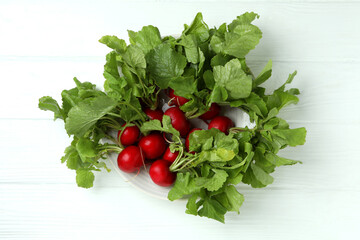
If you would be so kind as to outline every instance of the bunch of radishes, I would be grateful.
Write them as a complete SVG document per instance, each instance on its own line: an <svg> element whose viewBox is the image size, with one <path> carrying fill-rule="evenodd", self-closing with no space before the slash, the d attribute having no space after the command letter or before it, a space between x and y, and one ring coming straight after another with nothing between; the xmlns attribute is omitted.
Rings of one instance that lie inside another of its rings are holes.
<svg viewBox="0 0 360 240"><path fill-rule="evenodd" d="M149 171L150 176L154 183L160 186L167 187L173 185L177 175L169 170L170 165L175 161L179 153L171 151L166 142L165 136L159 132L153 132L145 136L141 136L139 128L135 125L128 126L122 125L126 127L119 131L117 138L119 143L126 148L119 154L117 159L118 167L123 171L129 173L139 171L141 167L146 164L151 164ZM203 130L200 128L195 128L191 129L191 125L184 113L178 108L190 100L174 94L174 90L170 89L167 95L170 97L169 106L172 106L164 112L160 109L152 110L148 108L144 109L144 113L148 116L150 120L162 120L164 114L170 117L172 126L180 133L181 137L185 138L185 147L189 152L189 137L191 133L197 130ZM232 127L234 127L233 121L225 116L218 116L220 112L220 107L217 103L212 103L208 111L201 115L199 118L208 123L208 129L216 128L225 133Z"/></svg>

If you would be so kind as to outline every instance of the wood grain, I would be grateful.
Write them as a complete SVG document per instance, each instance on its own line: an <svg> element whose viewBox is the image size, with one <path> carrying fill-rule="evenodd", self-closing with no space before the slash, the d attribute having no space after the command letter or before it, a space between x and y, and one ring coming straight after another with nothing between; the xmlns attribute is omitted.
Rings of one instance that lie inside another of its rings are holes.
<svg viewBox="0 0 360 240"><path fill-rule="evenodd" d="M359 137L360 131L360 114L358 110L360 82L358 71L360 66L360 30L356 23L360 22L360 0L342 1L312 0L262 1L139 1L41 1L0 1L0 78L2 90L0 96L0 239L244 239L357 239L360 233L358 226L360 211ZM158 26L164 35L182 32L182 23L189 23L197 11L202 11L209 26L214 26L231 20L244 11L257 11L261 16L257 23L263 31L263 38L257 48L250 53L248 61L255 73L259 73L269 58L273 59L273 77L265 86L271 90L282 84L291 72L298 69L298 74L292 85L301 89L300 102L283 110L280 114L293 127L305 126L308 132L306 145L300 147L287 149L281 152L282 156L302 160L303 164L290 167L281 167L273 175L276 182L264 189L252 189L244 184L238 187L246 199L239 215L232 213L227 216L225 225L206 219L185 214L185 201L172 202L155 199L133 188L114 172L97 172L94 188L87 190L76 187L74 173L61 164L59 159L70 140L64 131L62 121L53 121L50 113L37 110L38 97L49 94L56 99L60 99L60 90L73 87L72 77L76 76L82 81L90 81L101 86L103 66L108 49L96 41L103 35L109 34L127 38L127 29L139 30L143 25L152 24Z"/></svg>
<svg viewBox="0 0 360 240"><path fill-rule="evenodd" d="M242 12L249 11L258 12L261 16L257 23L263 32L263 38L256 51L257 58L261 60L271 58L283 61L358 61L360 30L350 23L357 22L360 2L310 2L297 1L291 2L263 1L257 2L241 1L228 4L222 4L216 1L204 2L189 2L151 1L147 2L119 1L105 1L101 4L87 1L53 1L11 1L1 6L2 31L11 37L3 38L0 47L0 55L9 56L103 56L109 50L104 46L100 46L97 40L104 35L116 35L127 40L127 29L138 30L143 26L150 24L158 26L163 35L176 34L182 31L184 22L190 23L198 11L203 12L204 18L209 26L218 26L222 23L231 21ZM15 19L14 12L21 17Z"/></svg>

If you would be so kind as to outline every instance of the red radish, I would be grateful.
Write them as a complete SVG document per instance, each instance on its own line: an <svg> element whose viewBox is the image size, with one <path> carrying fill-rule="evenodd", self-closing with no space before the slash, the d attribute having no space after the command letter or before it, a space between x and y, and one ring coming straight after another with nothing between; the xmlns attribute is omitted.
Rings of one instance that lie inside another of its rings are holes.
<svg viewBox="0 0 360 240"><path fill-rule="evenodd" d="M156 120L162 121L163 114L162 110L158 109L152 110L150 108L146 108L144 111L147 116L152 120L158 119Z"/></svg>
<svg viewBox="0 0 360 240"><path fill-rule="evenodd" d="M170 163L174 162L177 157L179 153L178 151L177 151L173 153L170 151L170 147L168 147L165 151L165 152L162 158L167 161L172 162Z"/></svg>
<svg viewBox="0 0 360 240"><path fill-rule="evenodd" d="M204 120L210 120L217 116L220 112L220 106L218 104L214 103L212 103L208 111L201 115L200 118Z"/></svg>
<svg viewBox="0 0 360 240"><path fill-rule="evenodd" d="M189 138L191 133L198 130L203 130L200 128L193 128L189 133L186 138L185 143L186 148L189 152ZM195 153L193 151L189 153Z"/></svg>
<svg viewBox="0 0 360 240"><path fill-rule="evenodd" d="M171 99L172 99L170 103L168 104L171 106L175 105L177 106L181 106L188 102L190 100L180 96L178 96L174 94L174 90L173 89L169 89L169 94L168 94Z"/></svg>
<svg viewBox="0 0 360 240"><path fill-rule="evenodd" d="M143 157L140 148L136 146L129 146L124 149L118 156L117 160L118 166L122 171L130 173L138 170L143 164Z"/></svg>
<svg viewBox="0 0 360 240"><path fill-rule="evenodd" d="M214 128L218 129L223 132L227 134L230 128L235 126L232 120L225 116L218 116L211 120L211 121L208 126L208 129Z"/></svg>
<svg viewBox="0 0 360 240"><path fill-rule="evenodd" d="M170 171L169 168L171 164L170 162L162 159L158 160L156 160L151 166L149 170L149 172L150 176L154 183L160 186L166 187L171 186L174 182L176 178L176 174Z"/></svg>
<svg viewBox="0 0 360 240"><path fill-rule="evenodd" d="M130 126L125 128L121 135L120 140L121 144L125 146L131 145L135 143L137 141L140 134L139 128L135 125L136 126ZM119 136L121 132L122 131L118 131L118 138L119 140ZM125 126L125 124L121 125L124 126Z"/></svg>
<svg viewBox="0 0 360 240"><path fill-rule="evenodd" d="M165 111L164 115L166 115L170 117L171 119L171 123L174 128L179 131L181 136L184 137L186 136L190 129L190 124L186 118L184 113L177 107L172 107Z"/></svg>
<svg viewBox="0 0 360 240"><path fill-rule="evenodd" d="M144 154L146 159L151 159L149 160L155 159L161 156L164 152L166 148L165 140L164 139L162 135L158 133L152 133L148 135L143 137L142 137L138 145L140 147Z"/></svg>

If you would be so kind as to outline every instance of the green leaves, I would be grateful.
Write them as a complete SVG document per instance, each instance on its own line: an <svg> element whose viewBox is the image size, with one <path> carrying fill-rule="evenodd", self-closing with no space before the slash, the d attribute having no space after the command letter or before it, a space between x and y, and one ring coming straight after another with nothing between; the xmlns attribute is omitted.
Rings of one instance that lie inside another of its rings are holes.
<svg viewBox="0 0 360 240"><path fill-rule="evenodd" d="M186 213L191 214L196 216L207 217L216 220L225 224L225 220L224 216L227 211L233 211L239 213L239 209L243 203L244 199L243 195L238 192L234 186L229 185L224 187L221 191L214 194L209 193L205 192L193 194L188 200ZM200 200L197 199L200 197Z"/></svg>
<svg viewBox="0 0 360 240"><path fill-rule="evenodd" d="M265 97L268 110L269 109L276 108L279 110L284 107L290 104L295 104L300 100L295 96L300 93L299 90L294 88L289 90L285 91L285 87L286 85L291 83L295 76L297 72L296 71L292 74L290 74L286 82L279 88L272 93L274 94Z"/></svg>
<svg viewBox="0 0 360 240"><path fill-rule="evenodd" d="M54 120L58 118L63 119L67 118L66 117L63 111L58 104L56 100L55 100L51 97L47 96L43 96L45 97L40 98L38 107L42 110L49 111L47 110L54 112Z"/></svg>
<svg viewBox="0 0 360 240"><path fill-rule="evenodd" d="M278 167L278 166L289 165L293 165L297 163L302 163L302 162L285 158L277 156L277 155L270 152L265 155L266 159L274 165Z"/></svg>
<svg viewBox="0 0 360 240"><path fill-rule="evenodd" d="M224 223L224 214L226 213L227 209L224 207L217 201L210 198L205 198L203 203L203 207L198 211L199 216L204 217L204 216L210 218L214 219L223 223Z"/></svg>
<svg viewBox="0 0 360 240"><path fill-rule="evenodd" d="M211 93L210 98L210 102L221 103L225 102L228 98L228 94L227 90L223 87L218 85L215 85L212 92Z"/></svg>
<svg viewBox="0 0 360 240"><path fill-rule="evenodd" d="M163 116L162 125L161 122L158 120L151 120L146 122L141 126L140 131L145 134L147 134L152 131L159 131L171 134L175 137L179 138L180 137L180 133L172 126L170 117L166 115Z"/></svg>
<svg viewBox="0 0 360 240"><path fill-rule="evenodd" d="M256 165L257 164L251 163L250 166L251 169L254 177L255 177L255 179L265 186L272 183L274 179L267 173L261 168Z"/></svg>
<svg viewBox="0 0 360 240"><path fill-rule="evenodd" d="M104 86L104 88L108 95L118 101L122 100L129 101L136 105L136 100L132 97L140 98L145 105L151 108L157 107L157 96L158 92L155 91L156 88L146 72L147 65L148 65L145 57L149 52L162 43L159 31L156 27L150 26L144 26L140 32L129 31L129 34L131 45L127 46L124 41L112 36L106 36L99 40L117 51L110 52L107 56L107 62L104 67L104 76L106 80ZM128 118L123 120L133 120L138 118L133 116L129 118L129 114L125 114ZM130 97L128 91L132 91Z"/></svg>
<svg viewBox="0 0 360 240"><path fill-rule="evenodd" d="M175 201L173 200L179 199L187 195L199 192L200 190L200 186L196 186L195 182L193 178L190 174L189 172L185 173L178 173L177 176L176 180L173 187L172 188L169 192L168 195L168 199L171 201Z"/></svg>
<svg viewBox="0 0 360 240"><path fill-rule="evenodd" d="M127 81L123 78L121 78L119 74L117 62L116 57L117 56L116 52L112 51L106 55L106 63L104 66L104 71L103 75L106 80L105 79L104 85L104 89L107 94L111 97L115 99L121 99L124 95L125 93L124 88L127 84Z"/></svg>
<svg viewBox="0 0 360 240"><path fill-rule="evenodd" d="M121 106L119 114L120 118L124 120L126 122L132 122L138 120L142 120L143 122L146 118L145 119L145 114L142 110L142 107L139 100L136 96L134 96L132 89L129 89L125 94L123 101L124 102L117 103Z"/></svg>
<svg viewBox="0 0 360 240"><path fill-rule="evenodd" d="M238 143L234 138L233 140L233 135L227 135L217 129L213 128L209 130L194 131L194 132L190 134L189 140L190 150L192 151L196 151L198 152L202 150L209 150L213 149L220 152L223 151L220 149L229 150L230 150L237 154L238 150Z"/></svg>
<svg viewBox="0 0 360 240"><path fill-rule="evenodd" d="M196 82L192 76L190 77L179 77L174 79L170 81L169 85L172 89L176 89L175 94L179 96L185 96L190 95L196 92L197 90Z"/></svg>
<svg viewBox="0 0 360 240"><path fill-rule="evenodd" d="M233 22L228 25L228 28L230 32L234 31L235 28L240 25L246 25L251 24L251 22L260 17L259 15L253 12L247 12L237 17Z"/></svg>
<svg viewBox="0 0 360 240"><path fill-rule="evenodd" d="M80 157L83 162L87 162L89 158L93 158L96 157L97 153L96 148L96 143L86 138L80 138L76 144L76 148Z"/></svg>
<svg viewBox="0 0 360 240"><path fill-rule="evenodd" d="M229 185L224 188L224 192L215 196L219 203L227 209L227 211L233 211L238 213L239 215L239 209L243 203L244 201L244 196L238 192L234 186L233 185Z"/></svg>
<svg viewBox="0 0 360 240"><path fill-rule="evenodd" d="M140 131L145 134L151 131L162 131L163 129L160 121L156 119L157 120L151 120L146 122L141 126Z"/></svg>
<svg viewBox="0 0 360 240"><path fill-rule="evenodd" d="M80 102L86 99L92 99L92 98L106 95L101 91L96 89L96 86L88 82L80 82L76 77L72 80L74 80L76 87L69 90L63 90L61 94L62 98L62 107L60 107L56 100L49 96L45 96L39 99L39 103L38 107L42 110L49 111L47 110L54 112L54 120L59 118L66 121L69 111Z"/></svg>
<svg viewBox="0 0 360 240"><path fill-rule="evenodd" d="M174 186L169 193L169 199L176 199L187 195L191 195L188 201L186 213L195 215L204 216L224 223L224 214L228 211L234 211L238 212L241 205L244 200L243 196L236 191L235 187L227 184L238 183L242 180L242 176L241 172L246 162L251 161L253 154L248 154L249 158L243 159L240 151L239 140L236 138L243 139L237 135L232 134L226 135L217 129L212 129L208 130L196 131L190 135L189 141L190 149L199 152L187 161L191 161L191 165L190 169L201 169L201 171L197 171L197 176L188 172L184 175L179 172ZM249 153L249 150L243 150ZM201 200L197 201L198 197Z"/></svg>
<svg viewBox="0 0 360 240"><path fill-rule="evenodd" d="M215 191L221 188L225 182L228 176L228 175L225 170L215 169L213 169L214 174L212 177L202 178L197 178L195 179L195 183L197 186L201 186L208 190L209 191Z"/></svg>
<svg viewBox="0 0 360 240"><path fill-rule="evenodd" d="M177 199L185 196L190 195L187 205L186 213L194 215L205 216L224 223L224 214L228 211L234 211L239 213L239 209L244 201L244 197L236 189L234 185L242 182L250 185L254 188L262 188L272 183L275 179L269 174L274 171L276 167L295 164L300 162L293 160L281 157L276 154L278 150L288 145L293 146L304 143L306 132L304 128L294 129L289 129L289 125L282 119L275 117L278 112L276 108L272 109L268 114L265 102L259 95L252 93L254 95L242 101L242 105L254 110L261 116L268 116L263 120L258 121L256 129L240 128L234 128L233 133L226 135L218 130L214 129L198 131L193 132L189 138L190 146L190 150L197 152L193 157L188 157L183 160L184 167L180 168L183 171L188 171L185 176L178 172L178 180L169 194L169 199ZM189 170L196 171L195 175Z"/></svg>
<svg viewBox="0 0 360 240"><path fill-rule="evenodd" d="M227 92L229 99L236 99L245 98L249 96L251 92L252 85L252 81L251 77L245 74L241 68L241 64L239 60L235 59L225 64L225 66L214 66L214 73L215 87L218 86L223 87ZM227 100L226 98L222 100Z"/></svg>
<svg viewBox="0 0 360 240"><path fill-rule="evenodd" d="M258 180L256 175L254 173L253 168L254 164L252 163L245 173L243 178L242 181L247 184L251 185L251 187L256 188L261 188L266 187L267 184L263 184L260 180ZM259 170L257 173L262 179L265 182L269 184L270 182L270 178L272 177L265 172L263 171L259 167L255 166L256 169ZM269 181L269 182L266 182L266 180Z"/></svg>
<svg viewBox="0 0 360 240"><path fill-rule="evenodd" d="M197 14L190 26L185 25L185 30L183 31L183 35L193 35L199 43L200 42L205 42L209 37L209 29L207 25L203 20L203 18L202 13L197 13Z"/></svg>
<svg viewBox="0 0 360 240"><path fill-rule="evenodd" d="M289 146L293 146L302 145L305 143L306 134L306 130L303 126L302 128L292 129L274 129L271 133L283 139Z"/></svg>
<svg viewBox="0 0 360 240"><path fill-rule="evenodd" d="M195 64L200 62L201 49L198 46L197 40L194 34L191 35L184 35L180 43L183 47L184 46L186 58L187 58L187 61Z"/></svg>
<svg viewBox="0 0 360 240"><path fill-rule="evenodd" d="M66 120L65 129L69 135L74 135L80 137L82 136L89 130L93 127L99 119L108 113L115 107L117 103L111 98L106 96L100 96L95 98L85 100L79 103L69 111L68 116Z"/></svg>
<svg viewBox="0 0 360 240"><path fill-rule="evenodd" d="M225 32L225 41L222 50L223 53L228 54L234 56L238 58L244 58L248 54L250 50L254 49L259 42L262 36L262 33L259 28L253 25L249 24L242 24L235 27L232 32Z"/></svg>
<svg viewBox="0 0 360 240"><path fill-rule="evenodd" d="M253 92L251 92L251 94L245 99L236 100L230 103L230 106L235 107L241 107L254 112L256 114L261 117L263 117L267 116L268 112L268 110L266 104L262 98L260 96Z"/></svg>
<svg viewBox="0 0 360 240"><path fill-rule="evenodd" d="M126 47L126 43L123 39L119 39L119 38L115 36L111 36L107 35L108 36L103 36L99 41L99 42L104 44L108 46L110 48L115 50L120 53L125 51Z"/></svg>
<svg viewBox="0 0 360 240"><path fill-rule="evenodd" d="M180 43L184 48L186 57L189 63L195 64L191 66L196 70L196 75L202 71L204 64L205 60L205 55L208 51L208 43L207 43L209 36L209 29L207 25L203 21L202 14L198 13L190 26L185 25L185 29L180 39Z"/></svg>
<svg viewBox="0 0 360 240"><path fill-rule="evenodd" d="M129 70L136 74L139 78L144 79L145 79L145 73L146 65L145 55L141 50L141 49L135 46L131 45L127 47L126 51L122 56L125 62L130 68Z"/></svg>
<svg viewBox="0 0 360 240"><path fill-rule="evenodd" d="M162 44L157 47L151 51L147 57L147 61L149 65L149 70L155 82L160 88L164 89L168 87L170 80L174 78L179 77L183 74L186 63L186 58L182 55L173 50L170 45L166 44Z"/></svg>
<svg viewBox="0 0 360 240"><path fill-rule="evenodd" d="M270 59L269 61L260 74L255 78L254 82L254 86L257 86L261 84L271 77L272 69L272 62Z"/></svg>
<svg viewBox="0 0 360 240"><path fill-rule="evenodd" d="M155 27L150 25L148 26L144 26L141 31L137 32L136 32L129 30L128 32L131 44L135 45L141 49L144 53L145 55L147 54L153 49L160 44L161 44L161 39L159 30Z"/></svg>
<svg viewBox="0 0 360 240"><path fill-rule="evenodd" d="M251 50L255 48L262 36L262 33L259 28L251 24L254 19L260 17L256 14L252 12L250 13L246 13L240 16L235 20L228 26L228 31L222 30L219 29L212 37L210 42L211 46L215 53L221 53L233 56L239 58L244 58L247 53Z"/></svg>
<svg viewBox="0 0 360 240"><path fill-rule="evenodd" d="M66 164L69 169L76 170L76 181L79 187L88 188L93 187L94 175L92 171L100 171L101 168L105 168L107 171L111 171L107 167L105 163L99 161L108 150L108 149L113 148L114 150L118 147L112 145L112 146L107 144L103 145L96 142L87 138L80 138L74 137L74 138L70 146L65 149L65 155L61 158L61 162Z"/></svg>
<svg viewBox="0 0 360 240"><path fill-rule="evenodd" d="M198 198L198 194L193 194L188 200L186 207L187 207L186 211L184 211L188 214L191 214L197 216L198 214L197 212L200 205L201 204L197 204L196 202Z"/></svg>
<svg viewBox="0 0 360 240"><path fill-rule="evenodd" d="M78 169L76 172L76 181L79 187L88 188L93 187L94 177L95 179L93 172L89 171L91 170L83 169Z"/></svg>

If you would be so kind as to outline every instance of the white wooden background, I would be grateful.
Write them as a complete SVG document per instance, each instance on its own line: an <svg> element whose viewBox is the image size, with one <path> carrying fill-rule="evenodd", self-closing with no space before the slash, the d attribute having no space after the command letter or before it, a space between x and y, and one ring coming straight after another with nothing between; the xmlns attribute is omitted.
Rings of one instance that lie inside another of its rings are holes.
<svg viewBox="0 0 360 240"><path fill-rule="evenodd" d="M360 115L359 110L360 92L360 1L297 0L213 1L112 1L39 1L0 0L0 193L0 239L248 239L359 239L360 189ZM228 214L225 225L214 221L185 214L185 201L171 202L155 199L133 188L114 172L97 174L94 188L87 190L76 187L74 172L61 165L59 159L69 141L60 121L53 122L51 114L37 109L38 98L48 94L59 100L61 90L73 87L72 77L76 76L83 81L90 81L101 85L103 81L102 73L105 55L109 50L96 41L103 35L110 34L125 38L127 29L139 30L143 25L151 24L159 27L163 35L180 33L184 23L190 23L197 11L202 11L206 22L213 27L229 21L245 11L256 11L262 16L257 22L263 32L261 43L249 56L250 64L257 74L270 57L274 62L273 78L266 86L273 89L286 79L287 75L297 68L298 72L294 85L302 90L299 105L287 107L281 114L294 127L305 126L308 131L307 144L300 147L283 151L281 155L304 161L303 165L279 168L274 175L275 181L270 187L263 189L251 189L247 186L241 187L246 199L240 214Z"/></svg>

